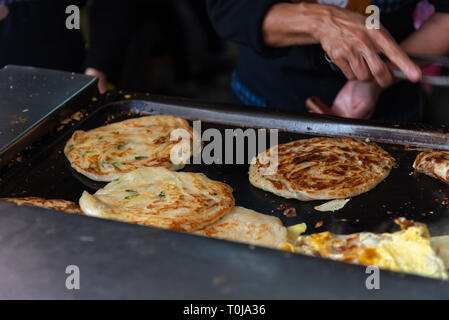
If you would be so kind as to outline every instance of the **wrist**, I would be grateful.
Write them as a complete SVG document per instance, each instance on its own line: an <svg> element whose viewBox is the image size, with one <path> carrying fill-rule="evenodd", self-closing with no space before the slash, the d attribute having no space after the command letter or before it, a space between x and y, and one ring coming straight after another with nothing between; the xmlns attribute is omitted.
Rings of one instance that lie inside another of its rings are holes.
<svg viewBox="0 0 449 320"><path fill-rule="evenodd" d="M340 9L334 6L328 5L302 2L296 5L305 22L301 27L303 31L307 33L311 36L317 41L320 42L324 34L327 32L329 24L333 21L334 11Z"/></svg>
<svg viewBox="0 0 449 320"><path fill-rule="evenodd" d="M279 3L272 6L267 13L262 24L262 33L265 44L272 47L278 47L293 46L315 44L319 43L319 37L317 36L323 28L323 14L326 14L328 8L322 9L328 6L306 3L302 2L300 3Z"/></svg>

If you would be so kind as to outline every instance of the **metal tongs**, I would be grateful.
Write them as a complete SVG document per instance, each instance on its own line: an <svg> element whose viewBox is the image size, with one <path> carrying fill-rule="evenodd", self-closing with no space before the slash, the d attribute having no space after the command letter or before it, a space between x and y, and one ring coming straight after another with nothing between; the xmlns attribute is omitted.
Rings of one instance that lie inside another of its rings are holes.
<svg viewBox="0 0 449 320"><path fill-rule="evenodd" d="M432 65L440 66L441 70L441 75L422 75L421 83L430 85L434 86L438 86L449 87L449 58L444 56L418 55L412 55L408 57L422 68ZM391 66L391 71L394 77L399 79L408 80L405 74L395 66ZM329 64L332 70L341 72L338 67L326 53L325 58Z"/></svg>
<svg viewBox="0 0 449 320"><path fill-rule="evenodd" d="M416 63L416 64L422 68L432 65L439 66L441 69L441 75L423 75L421 83L430 85L434 86L438 86L449 87L449 57L439 56L413 55L409 57ZM397 78L407 80L406 75L400 70L396 66L391 69L393 75Z"/></svg>

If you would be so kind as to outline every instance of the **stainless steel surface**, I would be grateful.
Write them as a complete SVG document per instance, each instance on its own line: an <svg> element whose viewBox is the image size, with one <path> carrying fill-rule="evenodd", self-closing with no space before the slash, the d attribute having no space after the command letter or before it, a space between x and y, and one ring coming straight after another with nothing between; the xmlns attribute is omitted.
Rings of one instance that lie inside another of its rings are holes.
<svg viewBox="0 0 449 320"><path fill-rule="evenodd" d="M70 114L64 114L62 106L71 103L87 103L78 100L78 94L82 91L87 91L93 95L96 94L96 78L80 74L29 67L9 65L0 70L0 109L3 113L0 117L0 168L23 148L25 144L43 134L48 128L42 129L50 122L52 126L57 126L60 117L66 117Z"/></svg>
<svg viewBox="0 0 449 320"><path fill-rule="evenodd" d="M7 299L447 299L449 295L449 283L440 281L380 270L381 290L367 290L365 285L368 275L365 267L347 264L269 249L202 237L188 234L82 216L25 206L19 207L9 203L0 203L0 299ZM64 286L68 276L65 272L68 265L77 265L80 271L80 290L69 290Z"/></svg>
<svg viewBox="0 0 449 320"><path fill-rule="evenodd" d="M419 277L381 270L381 290L367 290L365 286L367 275L364 267L283 252L154 228L134 225L30 207L18 207L9 203L0 203L0 298L57 298L64 299L111 298L241 299L356 298L380 298L443 299L449 297L449 283ZM329 135L370 135L391 143L399 143L402 136L414 131L418 136L420 131L400 127L305 114L293 114L248 107L244 112L239 106L185 102L175 103L175 99L166 98L145 102L137 98L122 103L147 113L172 113L193 120L198 119L218 123L282 129L299 133ZM425 176L414 177L395 169L390 178L402 183L383 183L373 192L352 200L347 209L352 207L359 214L362 210L367 224L372 225L372 219L367 214L372 210L378 210L373 218L386 213L376 194L397 196L405 185L412 187L419 186L430 193L438 181ZM23 188L24 182L35 183L41 192L56 195L68 191L74 198L79 196L72 187L76 182L68 169L54 170L49 166L41 167L32 165L33 171L23 163L4 172L10 176L19 172L30 179L11 179L8 188L15 183ZM267 202L263 192L254 188L250 198L246 192L235 193L239 204L250 207L252 197L257 196L265 210L276 210L278 203ZM69 265L78 265L81 273L81 290L67 290L64 284L67 276L64 269ZM49 152L49 148L42 148L29 155L33 165L43 158L52 161L58 155ZM413 198L415 202L425 202L434 200L417 188L413 194L406 191L407 199ZM70 133L68 128L54 134L45 144L54 144L58 138L63 144ZM447 215L442 210L440 214L421 218L440 226ZM235 169L223 166L210 167L210 174L221 175ZM337 219L344 217L341 213L329 215L324 225L335 225ZM232 185L241 188L242 183L240 171L247 173L247 167L239 167L238 178ZM110 115L124 97L120 97L104 112ZM375 205L366 206L365 197L373 196ZM89 92L85 90L77 94L90 98ZM72 112L81 105L69 105ZM442 141L447 135L435 133ZM360 222L340 222L359 226ZM60 179L61 183L53 184L51 179ZM421 183L413 183L413 179L422 179ZM442 196L448 191L442 186ZM314 220L316 214L308 214Z"/></svg>

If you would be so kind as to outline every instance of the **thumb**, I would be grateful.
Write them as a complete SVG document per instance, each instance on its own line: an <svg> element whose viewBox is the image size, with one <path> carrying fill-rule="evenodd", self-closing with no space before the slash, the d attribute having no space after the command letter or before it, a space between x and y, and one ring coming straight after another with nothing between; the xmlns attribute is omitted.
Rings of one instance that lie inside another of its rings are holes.
<svg viewBox="0 0 449 320"><path fill-rule="evenodd" d="M102 94L107 91L107 77L105 73L97 69L93 68L88 68L84 71L86 75L95 76L98 78L98 87L100 94Z"/></svg>
<svg viewBox="0 0 449 320"><path fill-rule="evenodd" d="M331 109L319 98L315 96L312 96L307 99L305 103L308 110L313 113L322 114L332 115L333 114Z"/></svg>

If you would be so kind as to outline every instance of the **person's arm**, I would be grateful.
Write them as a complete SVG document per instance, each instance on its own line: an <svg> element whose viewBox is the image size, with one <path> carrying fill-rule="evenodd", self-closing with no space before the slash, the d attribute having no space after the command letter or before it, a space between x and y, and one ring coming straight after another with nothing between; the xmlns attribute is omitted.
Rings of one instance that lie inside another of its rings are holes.
<svg viewBox="0 0 449 320"><path fill-rule="evenodd" d="M288 3L291 1L284 0L207 0L207 11L212 24L217 32L222 38L233 41L242 45L249 47L259 54L265 57L276 57L285 55L289 52L288 48L272 48L264 43L261 27L267 13L273 5L281 3Z"/></svg>
<svg viewBox="0 0 449 320"><path fill-rule="evenodd" d="M338 116L354 118L369 118L374 112L377 99L383 88L381 88L374 82L349 81L342 89L336 98L331 109L332 114ZM446 35L449 30L449 14L445 13L435 13L425 23L422 27L410 35L401 45L404 50L409 54L426 55L444 55L449 53L449 37ZM437 9L442 9L438 6ZM449 0L447 3L449 7Z"/></svg>
<svg viewBox="0 0 449 320"><path fill-rule="evenodd" d="M98 78L98 90L101 95L107 91L108 83L108 78L106 74L102 71L98 69L90 67L89 67L85 69L84 74L91 76L94 76Z"/></svg>
<svg viewBox="0 0 449 320"><path fill-rule="evenodd" d="M424 23L422 27L410 35L401 45L406 52L410 54L433 55L445 55L449 53L449 38L448 34L449 30L449 13L435 13Z"/></svg>
<svg viewBox="0 0 449 320"><path fill-rule="evenodd" d="M384 27L377 29L367 29L366 24L366 17L357 13L334 6L308 3L290 4L275 4L267 14L262 25L263 37L266 45L277 47L301 45L319 43L334 62L342 71L349 80L356 79L365 81L374 78L383 87L389 86L393 81L389 68L379 55L381 53L387 57L404 72L411 81L418 81L421 77L421 72L418 66L413 63Z"/></svg>
<svg viewBox="0 0 449 320"><path fill-rule="evenodd" d="M301 2L296 4L269 0L252 1L248 0L209 0L209 11L211 19L219 34L223 36L243 44L248 45L258 52L266 52L267 48L284 48L312 44L321 44L324 50L345 75L349 79L368 80L374 77L381 86L386 87L390 85L393 80L389 69L384 61L380 58L379 53L383 53L406 74L411 81L418 81L421 77L421 71L418 66L413 63L385 29L367 29L365 23L366 17L357 13L334 6Z"/></svg>

